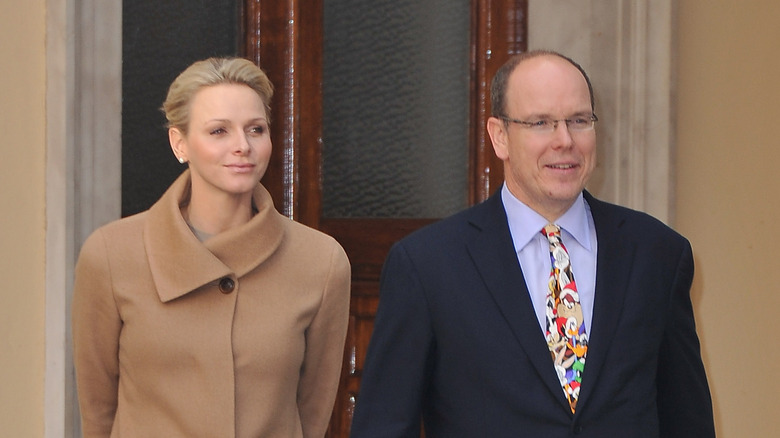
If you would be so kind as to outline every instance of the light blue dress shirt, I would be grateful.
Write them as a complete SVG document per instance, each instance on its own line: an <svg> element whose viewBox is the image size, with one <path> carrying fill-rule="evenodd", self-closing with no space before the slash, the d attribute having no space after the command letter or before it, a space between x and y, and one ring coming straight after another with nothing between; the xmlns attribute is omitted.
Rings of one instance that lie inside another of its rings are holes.
<svg viewBox="0 0 780 438"><path fill-rule="evenodd" d="M551 265L547 238L540 232L549 221L513 196L504 183L501 194L516 254L524 275L528 290L542 333L546 331L545 309ZM561 239L569 254L572 271L580 298L586 330L587 334L591 326L596 278L597 238L594 224L590 209L581 193L571 207L554 223L561 228Z"/></svg>

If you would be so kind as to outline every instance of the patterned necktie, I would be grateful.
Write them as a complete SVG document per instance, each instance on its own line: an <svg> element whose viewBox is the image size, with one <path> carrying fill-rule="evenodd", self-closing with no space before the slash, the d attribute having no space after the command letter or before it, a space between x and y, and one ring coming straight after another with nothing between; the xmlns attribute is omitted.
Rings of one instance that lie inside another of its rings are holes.
<svg viewBox="0 0 780 438"><path fill-rule="evenodd" d="M560 230L558 226L549 223L541 232L548 239L552 267L548 284L548 293L546 307L546 338L558 377L573 414L574 413L579 395L582 373L584 369L588 341L585 329L582 310L567 251L561 240Z"/></svg>

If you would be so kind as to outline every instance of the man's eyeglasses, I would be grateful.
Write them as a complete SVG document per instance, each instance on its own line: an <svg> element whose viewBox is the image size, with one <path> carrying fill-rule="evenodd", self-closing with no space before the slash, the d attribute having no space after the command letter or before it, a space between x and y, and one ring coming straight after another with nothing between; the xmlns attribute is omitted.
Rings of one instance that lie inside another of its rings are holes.
<svg viewBox="0 0 780 438"><path fill-rule="evenodd" d="M569 132L574 133L594 130L595 122L599 120L595 114L585 116L577 116L567 119L562 119L556 120L547 118L543 118L527 121L510 118L506 116L498 116L496 117L509 123L513 123L521 125L529 129L534 132L543 133L553 133L557 128L559 122L564 122Z"/></svg>

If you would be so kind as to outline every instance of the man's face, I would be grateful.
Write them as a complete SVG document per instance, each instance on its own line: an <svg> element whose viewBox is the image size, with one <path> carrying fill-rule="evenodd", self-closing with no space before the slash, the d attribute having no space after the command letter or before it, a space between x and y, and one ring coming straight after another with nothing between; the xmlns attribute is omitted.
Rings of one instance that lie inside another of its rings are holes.
<svg viewBox="0 0 780 438"><path fill-rule="evenodd" d="M596 146L595 129L571 132L562 120L553 132L540 132L518 123L507 123L492 116L488 122L488 129L497 156L504 161L505 180L508 188L513 195L550 221L554 221L570 207L584 188L595 166L596 160ZM586 81L578 69L566 60L554 55L542 55L521 62L509 77L506 100L506 117L526 121L571 119L576 116L589 117L592 113L589 90Z"/></svg>

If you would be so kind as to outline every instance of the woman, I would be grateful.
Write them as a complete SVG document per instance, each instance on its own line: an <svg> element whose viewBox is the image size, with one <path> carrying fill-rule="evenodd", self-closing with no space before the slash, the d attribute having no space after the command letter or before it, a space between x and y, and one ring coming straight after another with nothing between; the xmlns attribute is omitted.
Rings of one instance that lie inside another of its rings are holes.
<svg viewBox="0 0 780 438"><path fill-rule="evenodd" d="M85 242L76 267L73 312L74 357L84 437L323 437L328 426L339 378L348 318L350 265L342 248L330 237L285 218L275 210L269 194L259 182L270 158L269 109L272 87L264 72L248 60L219 58L196 62L184 71L170 87L163 109L168 120L170 145L177 160L190 166L148 211L110 223L94 232Z"/></svg>

